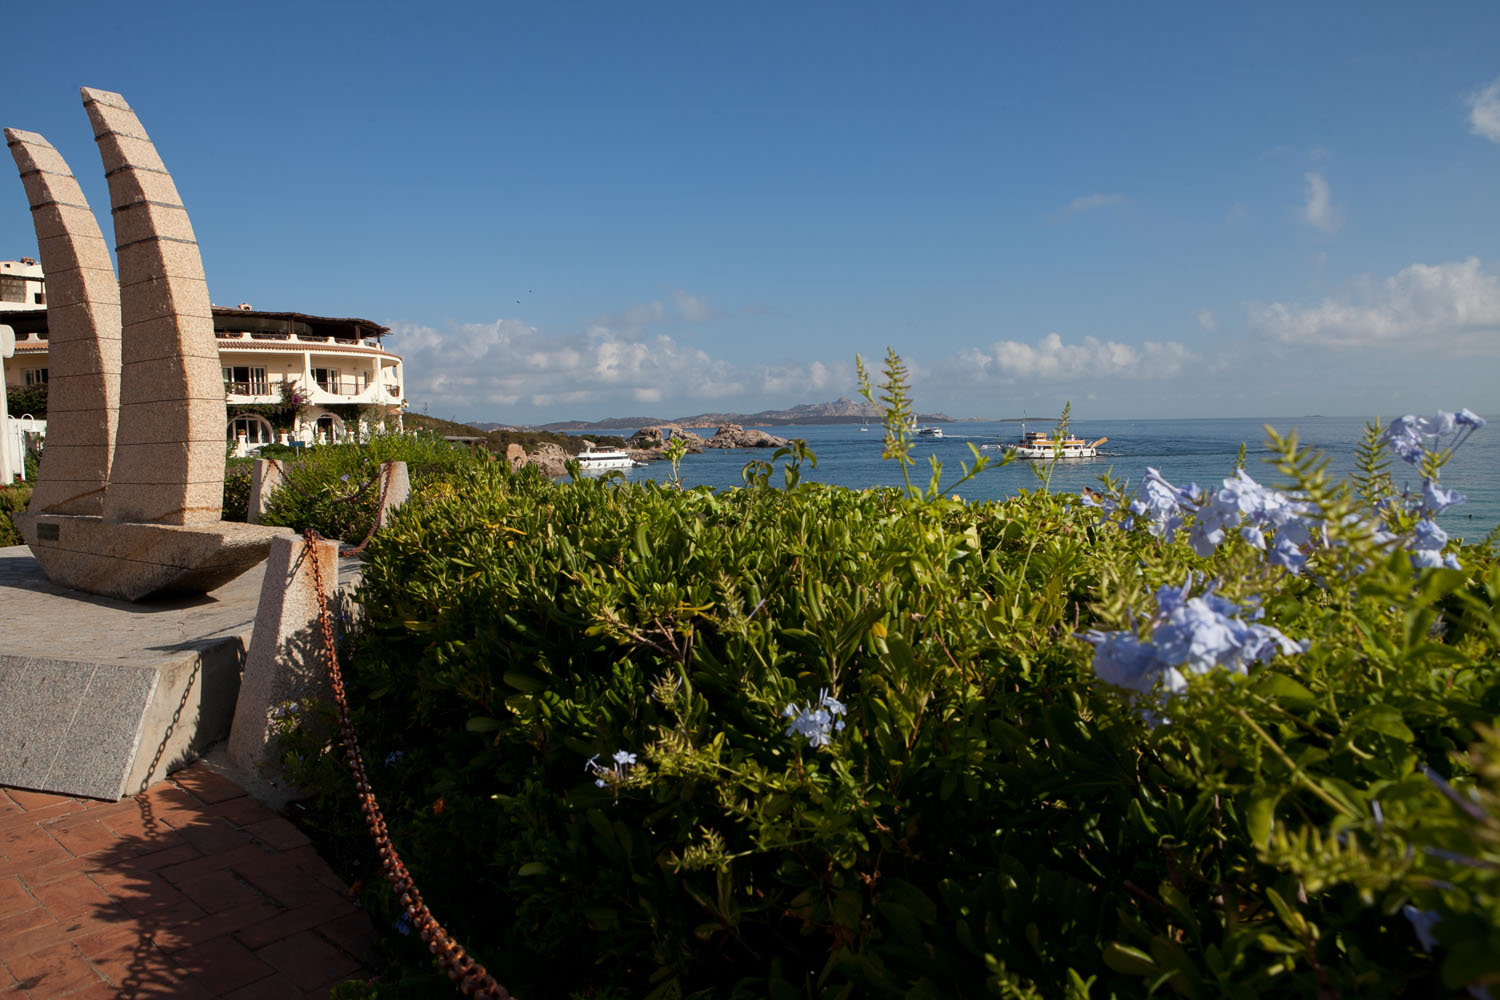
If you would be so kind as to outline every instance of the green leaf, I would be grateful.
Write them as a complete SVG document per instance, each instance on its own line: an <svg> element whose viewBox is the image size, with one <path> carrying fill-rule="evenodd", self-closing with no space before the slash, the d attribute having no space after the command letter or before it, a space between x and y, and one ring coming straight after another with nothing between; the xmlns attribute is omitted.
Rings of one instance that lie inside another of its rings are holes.
<svg viewBox="0 0 1500 1000"><path fill-rule="evenodd" d="M1256 684L1258 692L1272 701L1291 707L1306 707L1316 703L1316 696L1306 687L1287 675L1273 672L1265 672Z"/></svg>
<svg viewBox="0 0 1500 1000"><path fill-rule="evenodd" d="M1111 969L1124 974L1140 976L1153 976L1162 971L1149 954L1136 948L1117 942L1111 942L1102 953L1103 962Z"/></svg>
<svg viewBox="0 0 1500 1000"><path fill-rule="evenodd" d="M1405 743L1409 743L1415 740L1415 735L1404 722L1400 711L1390 706L1380 706L1357 718L1366 728L1391 736Z"/></svg>
<svg viewBox="0 0 1500 1000"><path fill-rule="evenodd" d="M520 692L532 692L544 689L547 685L544 680L529 675L514 671L506 671L502 676L504 683Z"/></svg>
<svg viewBox="0 0 1500 1000"><path fill-rule="evenodd" d="M1253 844L1259 847L1265 847L1269 842L1276 806L1282 794L1278 793L1263 793L1251 799L1244 808L1246 827Z"/></svg>

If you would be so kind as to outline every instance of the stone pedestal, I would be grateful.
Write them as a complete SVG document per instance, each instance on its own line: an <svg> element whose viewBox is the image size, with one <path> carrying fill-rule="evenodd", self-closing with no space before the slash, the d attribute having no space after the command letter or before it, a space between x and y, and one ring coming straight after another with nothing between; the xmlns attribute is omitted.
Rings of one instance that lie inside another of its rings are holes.
<svg viewBox="0 0 1500 1000"><path fill-rule="evenodd" d="M318 598L312 559L317 559L324 587L324 596L331 606L338 583L338 540L320 540L313 550L299 537L273 539L266 565L254 628L229 741L229 757L235 766L254 771L275 768L276 747L272 730L276 718L290 703L329 697L328 664L318 616Z"/></svg>

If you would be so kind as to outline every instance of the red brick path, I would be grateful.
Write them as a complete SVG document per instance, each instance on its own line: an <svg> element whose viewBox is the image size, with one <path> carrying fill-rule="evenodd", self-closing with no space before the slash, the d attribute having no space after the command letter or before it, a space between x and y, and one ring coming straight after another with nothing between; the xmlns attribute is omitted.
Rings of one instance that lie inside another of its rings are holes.
<svg viewBox="0 0 1500 1000"><path fill-rule="evenodd" d="M295 827L248 797L237 786L198 764L139 796L116 803L0 788L0 997L68 998L319 998L344 979L371 977L374 935L367 916L353 905L350 893Z"/></svg>

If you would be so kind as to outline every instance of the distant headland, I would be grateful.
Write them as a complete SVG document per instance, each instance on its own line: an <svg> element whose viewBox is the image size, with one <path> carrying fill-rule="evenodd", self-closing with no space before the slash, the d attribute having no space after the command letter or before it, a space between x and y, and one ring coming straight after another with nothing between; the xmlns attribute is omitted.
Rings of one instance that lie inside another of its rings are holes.
<svg viewBox="0 0 1500 1000"><path fill-rule="evenodd" d="M628 429L665 424L675 424L687 427L717 427L727 424L746 426L772 426L879 422L880 414L876 407L867 402L842 397L831 402L800 404L789 409L760 411L752 414L716 412L669 418L654 416L629 416L608 418L597 421L560 421L532 427L527 429L556 432L594 431ZM949 423L982 418L954 418L942 413L917 414L918 421L925 423ZM505 429L513 426L499 423L470 422L470 426L486 430Z"/></svg>

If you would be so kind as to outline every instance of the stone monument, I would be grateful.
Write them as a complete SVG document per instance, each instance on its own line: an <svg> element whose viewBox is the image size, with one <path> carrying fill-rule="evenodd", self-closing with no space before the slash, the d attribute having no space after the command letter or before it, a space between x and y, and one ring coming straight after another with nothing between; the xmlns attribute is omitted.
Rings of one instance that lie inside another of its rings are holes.
<svg viewBox="0 0 1500 1000"><path fill-rule="evenodd" d="M82 94L108 180L119 271L117 282L103 236L68 164L42 136L9 128L4 131L28 195L48 286L49 376L48 438L30 508L15 523L51 581L73 589L135 601L160 596L207 593L264 560L272 539L289 530L221 521L226 403L208 294L195 236L174 183L133 111L119 94L84 87Z"/></svg>

